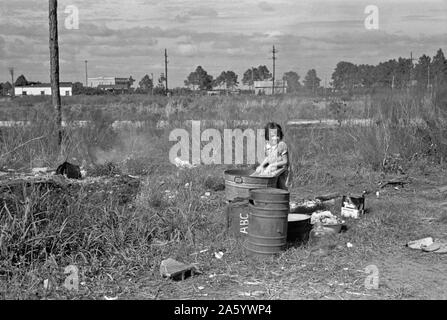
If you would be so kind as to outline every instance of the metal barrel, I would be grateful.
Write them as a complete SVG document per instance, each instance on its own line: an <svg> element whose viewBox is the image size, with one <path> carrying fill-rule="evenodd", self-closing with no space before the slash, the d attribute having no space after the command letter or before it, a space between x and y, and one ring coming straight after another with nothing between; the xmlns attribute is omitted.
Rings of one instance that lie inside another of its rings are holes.
<svg viewBox="0 0 447 320"><path fill-rule="evenodd" d="M227 229L228 235L235 238L244 239L248 235L249 215L249 200L240 200L238 201L230 201L227 203L226 212Z"/></svg>
<svg viewBox="0 0 447 320"><path fill-rule="evenodd" d="M284 205L285 202L289 203L290 193L284 190L270 188L250 190L250 214L249 221L248 236L244 244L245 249L252 254L260 256L270 256L280 252L286 248L287 242L287 234L289 207ZM257 199L256 203L253 199Z"/></svg>
<svg viewBox="0 0 447 320"><path fill-rule="evenodd" d="M249 199L249 191L253 189L267 188L272 187L272 188L276 187L277 183L277 177L253 177L249 176L256 171L254 170L245 170L233 169L224 171L225 181L225 192L227 201L232 201L238 198Z"/></svg>

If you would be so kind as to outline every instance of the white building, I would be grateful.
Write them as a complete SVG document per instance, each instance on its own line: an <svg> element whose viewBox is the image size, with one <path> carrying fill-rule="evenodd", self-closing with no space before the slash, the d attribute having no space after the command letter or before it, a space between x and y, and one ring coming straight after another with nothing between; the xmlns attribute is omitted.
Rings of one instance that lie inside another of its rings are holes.
<svg viewBox="0 0 447 320"><path fill-rule="evenodd" d="M47 83L40 84L35 84L24 86L15 86L15 96L23 96L30 95L34 96L39 95L51 95L52 93L51 84ZM66 83L60 82L60 96L72 96L72 91L73 87L72 83Z"/></svg>
<svg viewBox="0 0 447 320"><path fill-rule="evenodd" d="M94 78L88 78L88 87L93 87L95 88L101 85L107 86L110 85L115 85L116 83L115 77L96 77Z"/></svg>
<svg viewBox="0 0 447 320"><path fill-rule="evenodd" d="M254 88L255 94L263 94L270 95L272 94L273 86L273 81L269 80L265 81L254 81ZM287 91L287 81L281 80L275 80L275 94L279 94L286 93Z"/></svg>

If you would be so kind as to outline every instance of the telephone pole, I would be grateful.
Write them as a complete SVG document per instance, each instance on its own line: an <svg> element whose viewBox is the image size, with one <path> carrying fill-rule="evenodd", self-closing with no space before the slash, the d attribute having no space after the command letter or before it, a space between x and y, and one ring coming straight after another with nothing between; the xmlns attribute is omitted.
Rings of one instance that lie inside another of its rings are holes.
<svg viewBox="0 0 447 320"><path fill-rule="evenodd" d="M276 59L277 59L275 54L277 53L277 49L276 51L275 46L273 46L272 54L274 55L272 56L273 62L273 69L272 86L272 95L274 95L275 91L275 63Z"/></svg>
<svg viewBox="0 0 447 320"><path fill-rule="evenodd" d="M167 49L165 49L165 79L166 93L168 96L168 69L167 71L168 60Z"/></svg>
<svg viewBox="0 0 447 320"><path fill-rule="evenodd" d="M55 109L56 117L55 115L56 124L58 131L58 144L60 148L62 144L62 119L61 98L60 94L59 73L59 57L58 34L57 11L57 0L49 0L49 31L50 61L50 74L51 80L52 100L53 108ZM62 152L62 147L59 151Z"/></svg>
<svg viewBox="0 0 447 320"><path fill-rule="evenodd" d="M151 89L151 95L153 95L154 81L153 73L151 73L152 86Z"/></svg>
<svg viewBox="0 0 447 320"><path fill-rule="evenodd" d="M14 67L10 67L9 70L9 71L11 78L11 83L12 89L11 96L12 98L15 97L15 91L14 74Z"/></svg>
<svg viewBox="0 0 447 320"><path fill-rule="evenodd" d="M88 87L88 60L85 60L85 73L86 87Z"/></svg>

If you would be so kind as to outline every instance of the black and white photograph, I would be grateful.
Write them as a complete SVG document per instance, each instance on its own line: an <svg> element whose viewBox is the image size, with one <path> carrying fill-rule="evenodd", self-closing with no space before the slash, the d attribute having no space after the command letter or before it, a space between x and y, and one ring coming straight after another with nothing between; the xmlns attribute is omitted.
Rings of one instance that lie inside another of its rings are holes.
<svg viewBox="0 0 447 320"><path fill-rule="evenodd" d="M275 317L291 302L299 300L447 300L447 0L102 0L0 0L0 300L91 300L171 302L158 310L164 317Z"/></svg>

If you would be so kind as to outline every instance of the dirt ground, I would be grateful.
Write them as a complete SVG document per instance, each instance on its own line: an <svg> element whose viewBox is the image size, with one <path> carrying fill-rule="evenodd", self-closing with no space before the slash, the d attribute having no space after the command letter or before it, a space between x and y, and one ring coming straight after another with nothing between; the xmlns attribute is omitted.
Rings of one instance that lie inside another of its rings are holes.
<svg viewBox="0 0 447 320"><path fill-rule="evenodd" d="M279 256L262 260L250 258L241 248L241 242L230 240L222 246L226 249L222 260L215 259L212 251L197 255L189 261L207 266L201 275L188 278L184 281L156 280L148 274L146 280L143 274L130 288L128 283L126 292L114 293L121 299L183 299L187 300L208 299L245 299L249 300L266 299L331 299L343 300L356 299L447 299L447 255L428 253L417 250L412 250L405 246L406 242L428 236L447 240L447 206L441 204L447 200L447 192L441 188L447 185L447 180L441 176L434 174L429 177L420 177L404 187L396 190L393 186L382 188L378 199L375 194L378 185L369 184L339 187L344 192L370 189L371 193L366 197L367 214L360 219L347 221L348 228L347 232L339 234L331 249L321 255L316 255L313 246L291 247ZM293 190L294 194L304 198L334 190L315 186ZM378 270L378 288L370 287L372 270ZM337 202L333 210L339 210ZM348 242L352 244L351 248L346 247Z"/></svg>

